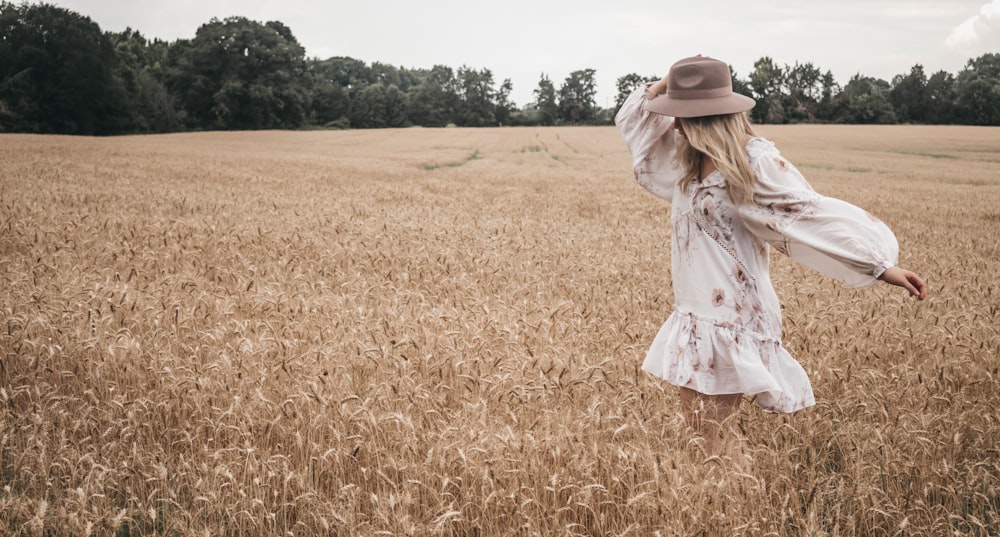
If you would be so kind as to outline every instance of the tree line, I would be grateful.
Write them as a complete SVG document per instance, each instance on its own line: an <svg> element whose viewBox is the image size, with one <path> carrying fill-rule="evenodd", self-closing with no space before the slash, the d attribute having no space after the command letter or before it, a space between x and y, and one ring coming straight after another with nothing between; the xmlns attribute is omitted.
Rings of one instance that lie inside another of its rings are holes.
<svg viewBox="0 0 1000 537"><path fill-rule="evenodd" d="M518 108L511 100L512 80L495 81L491 70L462 66L457 69L442 65L411 69L345 57L309 58L289 28L277 20L262 23L241 17L213 19L199 27L193 38L173 41L149 40L136 31L106 32L88 17L48 4L15 4L0 2L0 132L18 132L99 135L185 131L189 130L343 128L607 124L630 91L643 82L660 78L631 73L618 78L616 108L600 108L596 102L595 69L574 70L559 86L542 73L530 103ZM759 101L752 114L757 123L828 122L851 123L952 123L1000 126L1000 53L973 58L956 76L940 70L928 77L920 64L888 81L857 74L841 87L830 73L808 63L781 66L768 57L758 59L747 79L734 75L734 89Z"/></svg>

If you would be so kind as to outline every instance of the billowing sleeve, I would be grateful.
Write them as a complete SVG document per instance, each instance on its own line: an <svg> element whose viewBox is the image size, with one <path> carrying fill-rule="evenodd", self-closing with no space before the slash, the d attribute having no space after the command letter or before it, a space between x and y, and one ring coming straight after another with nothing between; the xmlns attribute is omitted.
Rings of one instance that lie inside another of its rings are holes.
<svg viewBox="0 0 1000 537"><path fill-rule="evenodd" d="M644 104L651 95L647 95L648 84L636 89L626 100L615 117L615 124L621 133L632 156L634 173L639 184L649 192L664 199L671 200L675 183L680 178L681 170L677 165L674 158L676 150L672 117L645 111Z"/></svg>
<svg viewBox="0 0 1000 537"><path fill-rule="evenodd" d="M769 149L750 161L757 176L754 192L754 203L740 206L741 214L750 232L797 261L823 274L855 287L864 287L875 283L880 275L898 262L898 243L893 233L885 224L863 209L838 199L822 196L815 192L798 170L780 155L776 149Z"/></svg>

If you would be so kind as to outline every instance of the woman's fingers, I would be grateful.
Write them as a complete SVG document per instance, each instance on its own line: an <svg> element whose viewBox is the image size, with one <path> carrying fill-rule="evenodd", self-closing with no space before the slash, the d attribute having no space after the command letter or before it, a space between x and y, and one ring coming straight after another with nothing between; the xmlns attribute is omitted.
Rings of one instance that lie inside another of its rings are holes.
<svg viewBox="0 0 1000 537"><path fill-rule="evenodd" d="M926 293L926 285L919 276L911 271L896 267L892 267L883 274L882 279L888 283L905 288L911 295L921 300L925 299Z"/></svg>
<svg viewBox="0 0 1000 537"><path fill-rule="evenodd" d="M926 297L926 286L919 276L911 272L908 276L908 282L911 286L911 293L919 299L922 300Z"/></svg>

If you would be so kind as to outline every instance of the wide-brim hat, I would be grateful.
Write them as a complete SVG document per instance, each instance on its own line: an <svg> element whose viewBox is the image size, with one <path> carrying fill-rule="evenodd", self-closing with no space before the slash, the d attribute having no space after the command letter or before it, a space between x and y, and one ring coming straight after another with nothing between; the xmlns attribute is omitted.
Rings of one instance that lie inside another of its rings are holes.
<svg viewBox="0 0 1000 537"><path fill-rule="evenodd" d="M687 118L738 113L752 109L756 103L752 98L733 92L731 75L728 65L721 61L707 57L698 56L683 59L675 63L670 69L667 82L667 92L648 100L645 105L646 111L681 118Z"/></svg>

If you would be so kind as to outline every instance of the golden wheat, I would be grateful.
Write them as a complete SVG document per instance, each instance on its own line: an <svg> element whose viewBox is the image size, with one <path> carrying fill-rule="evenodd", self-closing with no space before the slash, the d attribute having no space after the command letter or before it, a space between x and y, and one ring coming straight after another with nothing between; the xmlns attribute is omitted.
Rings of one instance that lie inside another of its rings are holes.
<svg viewBox="0 0 1000 537"><path fill-rule="evenodd" d="M885 286L851 290L776 256L772 272L784 305L787 344L813 378L818 406L792 416L764 415L747 403L739 417L753 464L706 459L679 417L675 391L638 370L646 347L670 310L668 206L635 186L624 146L613 128L384 130L351 132L209 133L99 139L0 135L0 298L0 530L16 535L908 535L997 535L1000 506L998 403L1000 399L1000 247L1000 132L981 128L793 126L762 129L822 192L859 204L884 219L900 236L903 265L927 277L931 295L920 304Z"/></svg>

